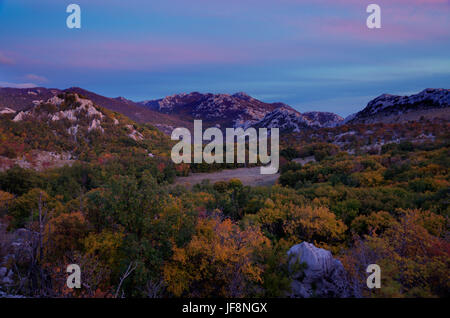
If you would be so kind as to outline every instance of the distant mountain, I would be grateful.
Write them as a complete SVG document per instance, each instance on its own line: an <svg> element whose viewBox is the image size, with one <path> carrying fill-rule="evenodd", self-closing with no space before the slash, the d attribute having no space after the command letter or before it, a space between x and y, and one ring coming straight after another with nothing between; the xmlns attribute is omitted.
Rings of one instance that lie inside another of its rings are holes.
<svg viewBox="0 0 450 318"><path fill-rule="evenodd" d="M286 104L280 103L266 103L254 98L243 92L240 92L232 95L224 94L203 94L196 92L188 94L179 94L156 100L151 100L140 102L140 104L157 111L190 120L201 119L209 126L228 127L279 127L282 132L295 132L301 129L317 127L333 127L339 124L344 119L334 113L310 112L302 114Z"/></svg>
<svg viewBox="0 0 450 318"><path fill-rule="evenodd" d="M250 127L257 128L279 128L281 133L300 132L301 130L311 128L312 122L307 118L297 111L289 107L282 106L269 113L263 118L259 121L255 123L248 123L243 127L246 128Z"/></svg>
<svg viewBox="0 0 450 318"><path fill-rule="evenodd" d="M255 123L248 123L243 127L266 128L279 128L281 133L295 133L307 129L336 127L343 121L343 118L333 113L313 112L301 113L288 106L282 106L269 113L259 121Z"/></svg>
<svg viewBox="0 0 450 318"><path fill-rule="evenodd" d="M422 118L428 119L439 118L450 120L450 89L436 89L428 88L417 94L409 96L401 96L386 94L380 96L369 102L366 108L359 112L346 118L345 122L349 124L366 124L382 122L385 123L392 123L418 120Z"/></svg>
<svg viewBox="0 0 450 318"><path fill-rule="evenodd" d="M38 87L28 89L0 88L0 114L4 114L29 109L62 93L71 92L87 98L97 105L109 110L121 113L137 122L151 124L167 134L171 134L172 130L177 127L184 127L192 129L194 119L202 119L205 127L215 126L220 128L243 127L279 127L283 133L295 132L310 128L330 128L345 124L395 123L423 119L443 118L449 120L450 90L446 89L426 89L418 94L407 96L398 96L385 94L371 101L363 110L344 119L336 114L325 112L309 112L301 113L284 103L265 103L242 92L231 95L193 92L188 94L178 94L155 100L149 100L137 103L122 97L110 98L76 87L63 90Z"/></svg>
<svg viewBox="0 0 450 318"><path fill-rule="evenodd" d="M312 125L317 126L329 128L338 126L339 125L344 121L344 118L336 114L329 112L319 112L315 111L313 112L308 112L302 113L302 115L311 121Z"/></svg>
<svg viewBox="0 0 450 318"><path fill-rule="evenodd" d="M217 94L193 92L189 94L179 94L170 96L157 100L150 100L139 103L153 110L187 120L202 119L207 126L216 126L226 128L241 126L248 122L254 123L260 120L266 115L282 105L281 103L265 103L254 98L242 92L232 95L224 94Z"/></svg>
<svg viewBox="0 0 450 318"><path fill-rule="evenodd" d="M96 104L107 109L121 113L138 122L144 123L145 122L151 123L163 131L169 134L176 126L188 127L193 124L180 119L170 116L161 113L144 107L132 101L122 97L114 98L109 98L83 89L78 87L73 87L65 90L55 89L51 89L40 87L24 89L10 88L0 88L0 109L8 108L17 111L25 110L62 93L67 92L72 92L86 97Z"/></svg>

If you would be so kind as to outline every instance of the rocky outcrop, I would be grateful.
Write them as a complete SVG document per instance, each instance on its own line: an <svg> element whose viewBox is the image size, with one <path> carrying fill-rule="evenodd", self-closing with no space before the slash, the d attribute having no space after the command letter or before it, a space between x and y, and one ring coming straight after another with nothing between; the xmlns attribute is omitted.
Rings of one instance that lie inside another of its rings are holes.
<svg viewBox="0 0 450 318"><path fill-rule="evenodd" d="M0 286L9 286L13 284L13 271L8 269L7 267L0 267Z"/></svg>
<svg viewBox="0 0 450 318"><path fill-rule="evenodd" d="M46 169L51 168L62 167L66 165L70 166L74 163L76 158L72 156L72 154L68 152L64 152L58 153L39 150L32 150L27 153L27 155L23 155L13 159L2 156L0 156L0 172L5 171L15 166L18 166L25 169L34 169L38 171L42 171Z"/></svg>
<svg viewBox="0 0 450 318"><path fill-rule="evenodd" d="M324 297L335 297L339 298L352 297L356 296L354 291L347 277L347 274L341 262L333 257L330 251L316 247L312 244L305 242L294 246L288 251L288 256L290 257L289 266L293 280L291 284L291 292L290 297L297 298Z"/></svg>
<svg viewBox="0 0 450 318"><path fill-rule="evenodd" d="M7 107L5 108L1 108L0 106L0 115L11 114L15 113L16 111L11 109Z"/></svg>
<svg viewBox="0 0 450 318"><path fill-rule="evenodd" d="M22 228L10 233L6 231L6 226L0 222L0 294L0 298L22 298L25 296L12 294L10 292L14 290L17 285L17 277L11 265L19 260L22 263L30 263L31 247L31 241L36 239L36 233L30 231Z"/></svg>

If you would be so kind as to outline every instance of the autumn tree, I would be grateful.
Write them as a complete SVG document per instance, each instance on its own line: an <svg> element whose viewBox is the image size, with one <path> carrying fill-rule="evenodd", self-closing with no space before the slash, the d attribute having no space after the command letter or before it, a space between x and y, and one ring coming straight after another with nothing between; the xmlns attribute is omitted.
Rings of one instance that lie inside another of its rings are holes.
<svg viewBox="0 0 450 318"><path fill-rule="evenodd" d="M192 239L185 247L175 248L173 257L164 267L164 277L167 284L167 289L176 296L203 297L241 297L250 296L257 292L256 286L262 283L263 265L255 262L255 253L262 248L270 243L257 228L250 228L242 230L228 218L223 220L220 214L206 218L200 218L195 228L195 234Z"/></svg>
<svg viewBox="0 0 450 318"><path fill-rule="evenodd" d="M394 222L380 235L366 235L361 239L356 239L353 247L343 255L343 263L352 276L360 285L366 296L383 297L424 297L447 296L450 289L448 269L450 265L450 246L447 241L432 234L442 234L442 225L445 220L439 216L418 210L402 210L397 212L400 216L398 222ZM367 264L378 264L382 270L382 288L370 291L364 288L366 276L365 271Z"/></svg>
<svg viewBox="0 0 450 318"><path fill-rule="evenodd" d="M81 212L74 212L70 213L63 213L51 219L45 229L45 236L44 238L47 243L47 250L46 252L47 256L51 261L59 258L70 252L77 250L82 250L83 246L83 240L88 232L89 226L84 216Z"/></svg>

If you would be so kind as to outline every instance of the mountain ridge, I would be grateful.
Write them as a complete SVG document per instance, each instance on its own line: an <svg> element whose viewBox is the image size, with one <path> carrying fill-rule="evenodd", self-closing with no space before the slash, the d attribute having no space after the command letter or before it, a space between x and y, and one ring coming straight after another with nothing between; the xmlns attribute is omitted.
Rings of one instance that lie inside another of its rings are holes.
<svg viewBox="0 0 450 318"><path fill-rule="evenodd" d="M387 94L383 94L370 101L364 109L346 118L345 123L352 124L363 124L383 122L384 123L391 123L409 121L416 121L423 117L429 119L436 117L442 117L450 121L450 114L446 108L450 107L450 89L442 89L428 88L416 94L405 96Z"/></svg>
<svg viewBox="0 0 450 318"><path fill-rule="evenodd" d="M206 125L222 127L235 127L240 126L247 121L254 122L258 121L268 113L276 109L280 105L276 103L266 103L258 100L242 92L231 95L229 94L219 94L192 92L172 95L159 99L140 102L140 104L151 109L162 113L185 118L192 121L195 119L202 119Z"/></svg>
<svg viewBox="0 0 450 318"><path fill-rule="evenodd" d="M205 127L229 128L234 127L264 127L268 128L279 126L284 133L298 132L302 129L330 128L345 124L368 124L381 122L390 123L419 120L423 118L430 119L437 117L450 120L450 116L447 110L450 104L450 90L429 88L409 96L402 96L387 94L383 94L369 102L365 108L345 119L334 113L313 111L301 113L290 106L281 102L267 103L259 100L243 92L232 94L219 94L194 92L177 94L158 99L135 102L124 97L106 97L78 87L72 87L64 90L40 87L19 89L15 88L0 88L0 114L28 109L61 93L69 92L76 93L91 100L96 104L110 110L121 113L133 120L143 123L150 123L168 135L177 127L185 127L191 130L194 119L202 119Z"/></svg>
<svg viewBox="0 0 450 318"><path fill-rule="evenodd" d="M172 95L161 99L143 101L138 103L152 109L167 114L178 116L192 120L197 119L201 119L208 124L223 127L272 127L276 123L270 123L270 118L278 118L278 120L284 122L283 131L288 132L296 131L303 129L317 127L333 127L339 124L344 119L334 113L326 112L307 112L302 114L290 106L281 102L267 103L261 101L251 96L244 92L240 92L233 94L219 94L193 92ZM291 118L280 119L283 114Z"/></svg>

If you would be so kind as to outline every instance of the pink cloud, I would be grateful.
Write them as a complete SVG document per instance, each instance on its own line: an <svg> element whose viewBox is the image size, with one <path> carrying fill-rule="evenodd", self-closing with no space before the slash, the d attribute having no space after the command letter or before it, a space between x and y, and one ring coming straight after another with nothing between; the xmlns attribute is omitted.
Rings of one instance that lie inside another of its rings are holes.
<svg viewBox="0 0 450 318"><path fill-rule="evenodd" d="M170 67L177 67L202 64L213 64L218 63L222 64L246 62L254 58L254 51L249 46L247 49L230 45L221 45L182 40L167 40L154 38L138 41L118 41L113 40L97 41L85 41L81 44L76 42L67 42L63 46L50 40L42 41L36 46L31 43L16 45L17 56L14 57L23 64L31 66L43 66L47 65L63 67L74 67L98 69L153 70ZM44 77L28 73L27 78L39 82L47 81ZM38 49L42 45L49 48L45 53Z"/></svg>
<svg viewBox="0 0 450 318"><path fill-rule="evenodd" d="M401 43L413 41L419 41L423 42L430 41L437 38L448 38L449 34L445 29L442 29L438 23L429 20L427 24L414 24L413 20L401 21L400 19L394 23L391 21L382 21L382 29L368 29L365 25L365 21L360 21L340 19L335 18L326 21L320 28L319 32L325 36L341 40L358 40L367 42L382 43ZM413 19L417 21L418 19Z"/></svg>
<svg viewBox="0 0 450 318"><path fill-rule="evenodd" d="M0 52L0 64L8 65L12 65L14 64L14 60L11 58L5 55L4 53Z"/></svg>
<svg viewBox="0 0 450 318"><path fill-rule="evenodd" d="M381 6L382 13L381 17L382 23L382 29L368 29L366 25L366 19L368 15L365 11L360 10L349 11L347 16L333 14L333 10L330 10L322 16L314 16L304 21L292 20L283 21L281 22L293 29L299 29L299 34L303 34L305 29L309 31L307 36L312 37L319 37L326 41L360 41L376 43L397 43L401 44L414 41L429 42L438 39L445 41L450 40L450 21L448 17L450 13L450 6L447 5L439 9L434 7L419 8L413 4L423 4L427 3L438 4L448 3L448 1L436 0L415 0L409 1L397 0ZM344 3L348 4L357 2L352 0L339 0L334 3ZM318 0L318 3L325 3L325 0ZM384 1L380 0L371 2L381 3ZM294 0L283 0L286 1L296 1ZM397 5L401 3L406 5Z"/></svg>
<svg viewBox="0 0 450 318"><path fill-rule="evenodd" d="M381 6L386 5L394 6L397 5L426 5L435 4L439 5L444 4L449 4L450 2L449 0L377 0L372 1L352 0L316 0L316 3L332 4L347 5L354 5L358 4L359 5L366 6L372 3L375 3ZM305 0L280 0L286 2L301 3L305 3Z"/></svg>
<svg viewBox="0 0 450 318"><path fill-rule="evenodd" d="M34 81L41 83L45 83L48 82L48 79L45 77L34 74L28 74L24 77L29 80Z"/></svg>
<svg viewBox="0 0 450 318"><path fill-rule="evenodd" d="M101 42L85 41L81 44L76 42L58 43L48 40L44 44L42 41L36 46L31 43L27 43L27 50L18 43L16 50L21 53L16 57L23 65L31 67L40 66L40 67L55 66L62 68L77 68L127 70L152 70L173 69L192 66L223 65L235 65L279 59L280 55L285 58L296 58L304 56L316 56L317 52L314 49L280 42L279 45L269 41L265 42L261 41L249 43L220 42L208 43L204 41L188 41L184 39L173 39L169 40L157 38L148 39L139 41L132 41L106 40ZM44 52L38 49L41 45L49 49ZM45 79L37 76L33 76L34 81Z"/></svg>
<svg viewBox="0 0 450 318"><path fill-rule="evenodd" d="M0 87L4 87L19 88L30 88L37 87L37 85L33 83L16 83L4 82L0 82Z"/></svg>
<svg viewBox="0 0 450 318"><path fill-rule="evenodd" d="M234 63L245 59L245 54L226 47L222 48L198 43L174 43L148 40L144 43L136 42L117 42L111 41L99 43L92 47L74 47L69 61L66 61L71 65L98 68L121 68L128 69L132 68L149 69L157 69L161 67L170 66L190 65L214 63Z"/></svg>

